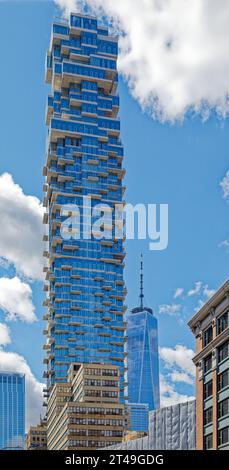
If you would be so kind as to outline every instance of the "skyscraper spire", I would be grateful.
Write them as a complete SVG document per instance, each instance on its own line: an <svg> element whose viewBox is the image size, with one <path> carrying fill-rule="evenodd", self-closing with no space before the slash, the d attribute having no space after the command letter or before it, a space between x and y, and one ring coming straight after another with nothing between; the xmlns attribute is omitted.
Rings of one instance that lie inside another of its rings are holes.
<svg viewBox="0 0 229 470"><path fill-rule="evenodd" d="M142 310L144 306L143 302L144 298L143 283L143 255L141 252L141 258L140 275L140 307Z"/></svg>
<svg viewBox="0 0 229 470"><path fill-rule="evenodd" d="M150 308L145 306L144 304L145 300L144 293L144 283L143 262L143 254L141 253L140 272L140 295L139 293L140 304L139 306L132 309L131 311L133 314L145 311L151 314L153 314L153 310Z"/></svg>

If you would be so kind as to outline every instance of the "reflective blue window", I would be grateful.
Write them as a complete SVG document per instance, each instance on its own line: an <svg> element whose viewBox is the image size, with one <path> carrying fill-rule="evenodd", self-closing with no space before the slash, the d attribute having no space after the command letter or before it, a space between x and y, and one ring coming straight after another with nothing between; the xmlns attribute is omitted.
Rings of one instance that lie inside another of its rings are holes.
<svg viewBox="0 0 229 470"><path fill-rule="evenodd" d="M160 405L159 394L159 371L158 348L158 335L157 320L153 314L144 309L136 313L129 312L127 319L127 334L128 340L127 344L128 360L128 398L130 403L137 403L148 404L150 410L158 409Z"/></svg>
<svg viewBox="0 0 229 470"><path fill-rule="evenodd" d="M11 450L24 448L25 430L25 377L23 374L6 372L0 372L0 449L7 449Z"/></svg>

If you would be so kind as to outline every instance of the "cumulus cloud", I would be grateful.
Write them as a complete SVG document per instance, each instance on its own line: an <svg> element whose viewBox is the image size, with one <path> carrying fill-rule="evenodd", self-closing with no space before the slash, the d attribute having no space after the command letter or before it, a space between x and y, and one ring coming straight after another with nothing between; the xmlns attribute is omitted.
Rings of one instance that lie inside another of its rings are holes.
<svg viewBox="0 0 229 470"><path fill-rule="evenodd" d="M223 196L224 198L228 198L229 196L229 170L228 170L225 176L221 182L220 185L223 191Z"/></svg>
<svg viewBox="0 0 229 470"><path fill-rule="evenodd" d="M181 305L177 304L164 304L159 306L159 312L160 314L164 314L173 315L179 313L181 309Z"/></svg>
<svg viewBox="0 0 229 470"><path fill-rule="evenodd" d="M209 284L206 284L203 289L203 294L209 299L214 295L215 291L214 289L210 289L208 285Z"/></svg>
<svg viewBox="0 0 229 470"><path fill-rule="evenodd" d="M175 299L182 296L182 295L184 291L184 289L182 288L178 288L175 290L174 297Z"/></svg>
<svg viewBox="0 0 229 470"><path fill-rule="evenodd" d="M193 379L185 372L173 371L171 374L171 380L174 382L180 382L188 384L193 385Z"/></svg>
<svg viewBox="0 0 229 470"><path fill-rule="evenodd" d="M192 385L194 384L195 371L195 367L192 361L194 355L194 351L182 345L176 345L175 348L164 347L159 349L160 355L165 367L167 374L161 376L160 384L161 390L161 406L167 406L181 402L194 399L194 397L185 394L179 393L177 389L177 385L183 383L183 384Z"/></svg>
<svg viewBox="0 0 229 470"><path fill-rule="evenodd" d="M189 290L188 292L188 296L190 297L196 295L198 295L200 293L202 285L202 282L199 281L195 283L195 287L194 288Z"/></svg>
<svg viewBox="0 0 229 470"><path fill-rule="evenodd" d="M7 325L2 323L0 323L0 347L9 344L11 341L10 335L10 331Z"/></svg>
<svg viewBox="0 0 229 470"><path fill-rule="evenodd" d="M14 264L17 271L32 279L43 279L42 270L43 265L42 258L42 224L43 208L38 198L29 195L25 195L21 187L13 181L12 175L5 173L0 176L0 203L1 221L0 242L0 257L9 262Z"/></svg>
<svg viewBox="0 0 229 470"><path fill-rule="evenodd" d="M190 349L185 346L178 344L174 348L164 347L160 348L160 357L164 362L166 367L171 370L171 373L176 371L188 374L189 377L193 379L195 376L195 367L192 360L194 356L194 350Z"/></svg>
<svg viewBox="0 0 229 470"><path fill-rule="evenodd" d="M38 424L40 418L40 414L42 414L42 405L43 401L42 396L42 392L44 385L38 381L33 374L31 370L24 357L16 353L12 352L6 352L0 349L0 371L8 371L24 373L25 374L26 392L26 431L30 425Z"/></svg>
<svg viewBox="0 0 229 470"><path fill-rule="evenodd" d="M19 320L23 321L27 323L32 323L37 320L35 313L35 308L32 301L32 291L30 285L22 281L16 276L12 278L4 277L0 278L0 309L6 313L7 320Z"/></svg>
<svg viewBox="0 0 229 470"><path fill-rule="evenodd" d="M2 257L2 259L0 256L0 268L6 270L8 270L10 268L10 264L6 259Z"/></svg>
<svg viewBox="0 0 229 470"><path fill-rule="evenodd" d="M175 386L173 383L169 383L163 375L161 375L160 380L160 395L161 407L164 407L173 405L179 403L185 402L191 400L192 400L196 397L183 394L179 393L175 388Z"/></svg>
<svg viewBox="0 0 229 470"><path fill-rule="evenodd" d="M205 119L213 111L224 118L229 113L229 58L227 45L229 41L229 0L222 0L218 3L213 0L193 0L189 2L185 0L86 0L54 0L57 5L63 9L65 15L72 11L83 11L86 6L101 17L109 17L115 31L120 33L120 46L119 69L128 83L134 98L138 100L142 108L161 120L173 121L183 119L186 113L191 110L201 114Z"/></svg>

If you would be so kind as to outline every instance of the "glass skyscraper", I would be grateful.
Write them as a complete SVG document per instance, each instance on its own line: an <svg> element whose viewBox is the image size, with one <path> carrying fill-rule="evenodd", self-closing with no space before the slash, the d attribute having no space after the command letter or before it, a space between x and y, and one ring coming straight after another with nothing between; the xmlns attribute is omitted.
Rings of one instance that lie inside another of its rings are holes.
<svg viewBox="0 0 229 470"><path fill-rule="evenodd" d="M0 372L0 449L24 449L25 433L25 377L23 374L10 372Z"/></svg>
<svg viewBox="0 0 229 470"><path fill-rule="evenodd" d="M124 311L125 288L123 278L123 261L124 257L123 240L114 238L115 223L114 216L115 204L121 204L123 200L124 188L122 184L124 173L122 166L123 156L123 147L120 139L119 100L117 92L118 79L117 68L117 57L118 51L117 38L110 35L107 28L99 25L95 17L71 13L69 21L62 20L54 21L46 66L46 80L51 86L51 93L48 97L46 120L48 131L46 162L44 169L45 182L44 187L45 194L44 203L47 210L44 216L44 222L48 227L44 240L47 245L43 255L47 257L45 290L47 294L44 304L48 309L43 318L48 321L44 333L47 338L44 348L47 354L43 362L48 365L43 377L47 378L48 389L56 382L66 382L69 365L73 362L84 363L91 362L119 365L121 373L121 396L123 401L124 393L124 353L125 332ZM85 227L91 217L92 225L98 218L95 205L109 205L113 212L111 225L112 237L106 238L106 228L104 223L104 237L90 236L90 228ZM72 236L63 236L63 222L79 208L81 220L72 224ZM82 217L86 212L87 218Z"/></svg>
<svg viewBox="0 0 229 470"><path fill-rule="evenodd" d="M128 415L128 430L131 431L135 431L147 433L149 428L149 405L145 403L146 404L140 403L129 403L126 407Z"/></svg>
<svg viewBox="0 0 229 470"><path fill-rule="evenodd" d="M157 321L152 309L144 306L143 302L144 298L143 289L143 268L141 263L141 283L140 306L131 310L127 316L127 330L128 376L128 402L131 404L148 404L150 411L159 408L160 404L159 391L159 369L158 346L158 328Z"/></svg>

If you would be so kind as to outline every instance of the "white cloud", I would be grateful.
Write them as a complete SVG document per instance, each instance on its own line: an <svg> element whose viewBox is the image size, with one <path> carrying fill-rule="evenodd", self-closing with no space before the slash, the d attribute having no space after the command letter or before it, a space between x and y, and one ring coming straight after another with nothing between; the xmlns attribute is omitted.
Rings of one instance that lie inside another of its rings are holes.
<svg viewBox="0 0 229 470"><path fill-rule="evenodd" d="M159 349L160 357L164 363L165 369L168 371L166 376L161 376L161 406L168 406L177 403L182 402L193 399L195 397L184 394L179 393L176 388L178 383L184 383L190 385L194 384L195 371L195 367L192 361L194 355L194 351L182 345L176 345L175 348L164 347Z"/></svg>
<svg viewBox="0 0 229 470"><path fill-rule="evenodd" d="M219 246L219 247L223 247L226 248L227 251L229 247L229 239L226 239L220 243Z"/></svg>
<svg viewBox="0 0 229 470"><path fill-rule="evenodd" d="M173 368L172 372L176 371L183 372L187 373L190 377L195 378L195 367L191 359L194 357L194 351L182 345L178 344L174 348L164 347L160 348L160 356L164 363L167 368Z"/></svg>
<svg viewBox="0 0 229 470"><path fill-rule="evenodd" d="M10 264L5 258L1 257L0 257L0 268L6 270L8 270L10 268Z"/></svg>
<svg viewBox="0 0 229 470"><path fill-rule="evenodd" d="M147 109L153 116L163 120L173 121L177 119L182 119L188 110L200 113L205 119L213 109L219 115L225 117L229 111L229 56L228 52L229 34L229 0L222 0L218 3L214 0L140 0L54 0L56 4L65 10L64 14L74 11L81 11L86 4L102 17L103 13L111 18L115 29L123 32L120 39L120 46L119 69L128 82L133 95L139 102L143 109Z"/></svg>
<svg viewBox="0 0 229 470"><path fill-rule="evenodd" d="M28 283L22 282L16 275L14 278L10 278L4 277L0 278L0 307L6 314L8 320L20 320L29 323L36 321L35 308L32 302L32 292L31 288Z"/></svg>
<svg viewBox="0 0 229 470"><path fill-rule="evenodd" d="M2 323L0 323L0 347L3 346L7 345L7 344L11 343L10 332L10 331L7 325Z"/></svg>
<svg viewBox="0 0 229 470"><path fill-rule="evenodd" d="M180 394L180 393L176 391L174 384L168 383L168 382L164 376L160 376L160 395L161 407L164 407L173 405L179 403L185 402L191 400L192 400L196 397L183 394Z"/></svg>
<svg viewBox="0 0 229 470"><path fill-rule="evenodd" d="M213 289L209 289L209 288L208 284L206 284L203 289L203 293L208 299L212 297L215 293L215 290Z"/></svg>
<svg viewBox="0 0 229 470"><path fill-rule="evenodd" d="M164 314L173 315L180 312L181 306L182 305L176 304L164 304L159 306L159 312L160 314Z"/></svg>
<svg viewBox="0 0 229 470"><path fill-rule="evenodd" d="M188 384L193 385L193 379L185 372L173 371L171 374L171 380L174 382L182 382Z"/></svg>
<svg viewBox="0 0 229 470"><path fill-rule="evenodd" d="M36 197L25 195L21 187L14 182L12 177L9 173L5 173L0 176L0 206L1 220L0 243L0 256L9 262L14 264L17 271L32 279L43 279L42 269L43 265L42 256L42 224L43 208L40 202Z"/></svg>
<svg viewBox="0 0 229 470"><path fill-rule="evenodd" d="M228 170L225 176L221 182L220 185L223 191L223 196L224 198L228 198L229 196L229 170Z"/></svg>
<svg viewBox="0 0 229 470"><path fill-rule="evenodd" d="M199 281L195 283L195 287L194 288L189 290L188 293L189 298L191 296L198 295L200 293L202 285L202 282Z"/></svg>
<svg viewBox="0 0 229 470"><path fill-rule="evenodd" d="M182 296L182 295L184 291L184 289L182 288L178 288L175 290L174 297L175 299Z"/></svg>
<svg viewBox="0 0 229 470"><path fill-rule="evenodd" d="M26 381L26 430L31 425L38 423L40 419L40 415L42 412L42 405L43 401L42 396L42 392L44 385L38 381L36 379L31 370L24 357L13 352L7 352L0 350L0 371L8 371L24 373Z"/></svg>

